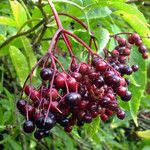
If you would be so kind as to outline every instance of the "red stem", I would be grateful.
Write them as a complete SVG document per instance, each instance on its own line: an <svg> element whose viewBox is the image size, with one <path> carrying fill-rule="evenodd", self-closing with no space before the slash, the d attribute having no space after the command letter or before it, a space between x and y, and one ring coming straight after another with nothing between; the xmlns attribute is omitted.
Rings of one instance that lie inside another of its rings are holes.
<svg viewBox="0 0 150 150"><path fill-rule="evenodd" d="M87 44L78 37L70 32L66 30L62 30L62 32L64 32L69 35L71 36L84 46L90 53L94 55L95 54L96 54Z"/></svg>
<svg viewBox="0 0 150 150"><path fill-rule="evenodd" d="M50 48L49 46L48 53L50 54L52 51L52 49L54 45L57 38L62 30L62 28L59 28L54 35L51 41Z"/></svg>
<svg viewBox="0 0 150 150"><path fill-rule="evenodd" d="M63 28L60 20L57 12L51 0L48 0L48 2L51 8L56 21L58 28L61 29Z"/></svg>

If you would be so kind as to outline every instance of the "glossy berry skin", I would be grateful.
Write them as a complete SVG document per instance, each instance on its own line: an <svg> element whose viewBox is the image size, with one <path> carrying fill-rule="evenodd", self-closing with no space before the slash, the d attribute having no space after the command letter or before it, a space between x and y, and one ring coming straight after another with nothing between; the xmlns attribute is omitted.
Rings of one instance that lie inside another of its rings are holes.
<svg viewBox="0 0 150 150"><path fill-rule="evenodd" d="M71 75L75 78L77 82L80 82L82 80L82 76L81 73L75 72L74 71Z"/></svg>
<svg viewBox="0 0 150 150"><path fill-rule="evenodd" d="M27 104L21 111L20 109L21 114L25 116L27 115L28 112L28 116L31 120L34 116L35 114L35 108L31 105Z"/></svg>
<svg viewBox="0 0 150 150"><path fill-rule="evenodd" d="M147 59L148 57L148 53L143 53L142 55L143 59Z"/></svg>
<svg viewBox="0 0 150 150"><path fill-rule="evenodd" d="M79 103L81 100L81 95L80 94L75 92L70 92L72 93L67 94L65 98L65 100L66 104L70 106L74 106L78 104L79 104Z"/></svg>
<svg viewBox="0 0 150 150"><path fill-rule="evenodd" d="M75 91L77 87L77 82L75 78L71 77L67 79L67 85L70 91Z"/></svg>
<svg viewBox="0 0 150 150"><path fill-rule="evenodd" d="M34 131L35 127L34 123L32 121L28 120L29 121L26 121L23 125L24 132L28 133L32 133Z"/></svg>
<svg viewBox="0 0 150 150"><path fill-rule="evenodd" d="M102 76L98 76L100 77L94 81L94 83L98 88L102 87L105 83L104 78Z"/></svg>
<svg viewBox="0 0 150 150"><path fill-rule="evenodd" d="M36 127L41 129L44 128L44 124L43 126L44 122L44 116L40 116L42 117L38 117L35 121Z"/></svg>
<svg viewBox="0 0 150 150"><path fill-rule="evenodd" d="M103 107L107 107L111 100L110 99L110 98L105 96L105 98L104 96L100 102L100 106Z"/></svg>
<svg viewBox="0 0 150 150"><path fill-rule="evenodd" d="M84 119L83 117L84 122L89 123L93 122L92 121L92 116L89 114L84 115Z"/></svg>
<svg viewBox="0 0 150 150"><path fill-rule="evenodd" d="M112 111L114 111L118 109L118 103L115 101L111 101L108 106L108 109Z"/></svg>
<svg viewBox="0 0 150 150"><path fill-rule="evenodd" d="M129 101L131 99L132 95L130 91L127 91L125 96L120 98L124 101Z"/></svg>
<svg viewBox="0 0 150 150"><path fill-rule="evenodd" d="M69 122L69 119L67 118L65 118L63 119L59 121L58 121L60 125L60 126L64 127L68 126Z"/></svg>
<svg viewBox="0 0 150 150"><path fill-rule="evenodd" d="M136 46L140 47L142 44L142 40L137 40L135 43Z"/></svg>
<svg viewBox="0 0 150 150"><path fill-rule="evenodd" d="M114 49L111 53L113 57L119 57L119 51L115 49Z"/></svg>
<svg viewBox="0 0 150 150"><path fill-rule="evenodd" d="M147 50L146 46L142 44L143 45L140 45L139 50L140 54L141 52L142 54L147 52Z"/></svg>
<svg viewBox="0 0 150 150"><path fill-rule="evenodd" d="M134 72L133 71L131 67L128 66L124 68L124 70L125 74L130 75Z"/></svg>
<svg viewBox="0 0 150 150"><path fill-rule="evenodd" d="M107 65L106 62L102 61L100 61L95 65L97 66L95 66L98 71L102 72L106 70L107 69Z"/></svg>
<svg viewBox="0 0 150 150"><path fill-rule="evenodd" d="M120 38L117 40L119 45L121 46L125 46L126 44L126 39L124 38Z"/></svg>
<svg viewBox="0 0 150 150"><path fill-rule="evenodd" d="M48 137L50 132L50 130L43 130L44 134L44 137Z"/></svg>
<svg viewBox="0 0 150 150"><path fill-rule="evenodd" d="M41 71L40 75L43 80L51 80L53 75L53 71L52 73L51 69L47 68L43 68Z"/></svg>
<svg viewBox="0 0 150 150"><path fill-rule="evenodd" d="M34 132L34 136L37 140L41 140L44 136L44 132L41 130L37 130Z"/></svg>
<svg viewBox="0 0 150 150"><path fill-rule="evenodd" d="M55 126L56 122L56 120L49 117L48 116L45 120L44 118L44 122L43 126L44 124L44 129L49 130Z"/></svg>
<svg viewBox="0 0 150 150"><path fill-rule="evenodd" d="M88 73L89 69L89 66L88 65L83 63L83 64L80 65L79 72L84 75Z"/></svg>
<svg viewBox="0 0 150 150"><path fill-rule="evenodd" d="M122 110L118 110L117 115L118 118L122 120L125 118L125 112Z"/></svg>
<svg viewBox="0 0 150 150"><path fill-rule="evenodd" d="M121 86L119 87L118 87L116 91L117 92L117 96L118 95L121 97L125 96L127 91L127 88L122 86Z"/></svg>
<svg viewBox="0 0 150 150"><path fill-rule="evenodd" d="M123 50L123 55L125 56L129 56L131 52L131 50L127 48Z"/></svg>
<svg viewBox="0 0 150 150"><path fill-rule="evenodd" d="M25 107L27 103L25 100L19 100L17 103L17 108L20 110L25 109Z"/></svg>
<svg viewBox="0 0 150 150"><path fill-rule="evenodd" d="M55 79L55 83L58 88L64 88L65 86L65 82L66 78L60 75L58 75Z"/></svg>
<svg viewBox="0 0 150 150"><path fill-rule="evenodd" d="M139 68L138 65L132 65L132 69L134 72L138 71Z"/></svg>

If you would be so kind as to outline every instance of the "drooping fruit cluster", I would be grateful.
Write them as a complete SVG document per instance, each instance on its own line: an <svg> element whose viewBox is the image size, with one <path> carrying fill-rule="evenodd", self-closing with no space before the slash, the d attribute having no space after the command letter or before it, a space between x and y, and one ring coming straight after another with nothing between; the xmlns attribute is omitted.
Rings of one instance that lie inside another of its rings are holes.
<svg viewBox="0 0 150 150"><path fill-rule="evenodd" d="M117 36L113 37L115 38L118 44L115 48L116 49L112 50L111 54L108 58L107 56L109 64L110 63L112 67L121 73L121 75L130 75L134 72L138 71L139 68L138 65L135 64L131 66L127 65L127 62L132 50L132 45L135 44L138 48L139 51L142 55L143 59L147 59L148 57L147 49L145 45L143 44L141 39L139 35L137 33L133 33L128 37L128 41L124 38Z"/></svg>
<svg viewBox="0 0 150 150"><path fill-rule="evenodd" d="M29 76L30 80L29 84L25 83L23 90L27 98L26 99L22 99L17 102L17 107L22 115L26 117L26 120L23 125L24 132L30 133L34 132L35 138L39 140L48 135L50 130L57 124L64 128L65 131L69 133L74 125L82 126L85 123L91 123L94 117L100 116L101 120L106 121L113 115L117 115L119 119L125 119L125 113L119 106L117 99L119 97L126 102L131 99L132 95L128 88L129 83L128 79L124 78L124 74L129 75L138 70L138 65L133 65L131 66L127 65L127 57L129 57L131 52L131 44L136 44L139 48L139 52L142 53L142 57L145 59L147 58L146 47L143 45L139 35L134 33L130 35L127 43L126 39L122 38L117 35L114 39L119 43L111 53L110 51L104 60L99 54L89 52L90 56L88 62L79 62L72 56L69 67L66 72L63 67L55 55L56 54L49 54L48 57L44 56L42 66L38 64L40 70L40 74L41 84L35 87L32 82L32 76L34 68L31 72Z"/></svg>

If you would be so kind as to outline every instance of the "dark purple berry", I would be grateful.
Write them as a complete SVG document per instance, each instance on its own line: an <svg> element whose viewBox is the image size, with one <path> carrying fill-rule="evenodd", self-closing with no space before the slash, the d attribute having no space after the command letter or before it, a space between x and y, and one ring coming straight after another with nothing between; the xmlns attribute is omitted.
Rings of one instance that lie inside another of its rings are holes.
<svg viewBox="0 0 150 150"><path fill-rule="evenodd" d="M125 96L120 98L124 101L129 101L131 99L132 95L130 91L127 91Z"/></svg>
<svg viewBox="0 0 150 150"><path fill-rule="evenodd" d="M17 103L17 108L20 110L25 109L25 107L27 103L25 100L19 100Z"/></svg>
<svg viewBox="0 0 150 150"><path fill-rule="evenodd" d="M49 117L48 116L45 120L44 118L44 129L49 130L55 126L56 122L56 120Z"/></svg>
<svg viewBox="0 0 150 150"><path fill-rule="evenodd" d="M118 109L118 103L115 101L111 101L109 104L108 109L112 111L114 111Z"/></svg>
<svg viewBox="0 0 150 150"><path fill-rule="evenodd" d="M142 44L143 45L140 45L139 50L140 54L141 52L142 54L147 52L147 47L146 46Z"/></svg>
<svg viewBox="0 0 150 150"><path fill-rule="evenodd" d="M52 69L46 68L44 68L42 69L40 74L42 79L44 80L48 80L52 79L53 73L54 72L50 70Z"/></svg>
<svg viewBox="0 0 150 150"><path fill-rule="evenodd" d="M89 114L84 115L84 119L83 117L84 122L89 123L93 122L92 121L92 116Z"/></svg>
<svg viewBox="0 0 150 150"><path fill-rule="evenodd" d="M37 140L41 140L44 136L44 132L41 130L37 130L34 132L34 136Z"/></svg>
<svg viewBox="0 0 150 150"><path fill-rule="evenodd" d="M132 69L134 72L138 71L139 68L138 65L132 65Z"/></svg>
<svg viewBox="0 0 150 150"><path fill-rule="evenodd" d="M117 116L118 118L122 120L125 118L125 112L124 111L120 109L119 111L118 109Z"/></svg>
<svg viewBox="0 0 150 150"><path fill-rule="evenodd" d="M74 106L78 104L79 104L79 103L81 100L81 95L80 94L75 92L70 92L72 93L67 94L65 98L66 105L67 104L70 106Z"/></svg>
<svg viewBox="0 0 150 150"><path fill-rule="evenodd" d="M60 126L64 127L68 126L69 122L69 119L67 118L65 118L63 119L58 122L60 125Z"/></svg>
<svg viewBox="0 0 150 150"><path fill-rule="evenodd" d="M103 107L107 107L111 100L109 99L111 98L104 96L106 97L103 97L100 101L100 106Z"/></svg>
<svg viewBox="0 0 150 150"><path fill-rule="evenodd" d="M94 79L94 84L99 88L103 86L105 84L104 79L102 76L99 76L99 78L95 80Z"/></svg>
<svg viewBox="0 0 150 150"><path fill-rule="evenodd" d="M29 121L26 121L23 125L24 132L28 133L32 133L34 131L35 127L34 123L32 121L28 120Z"/></svg>

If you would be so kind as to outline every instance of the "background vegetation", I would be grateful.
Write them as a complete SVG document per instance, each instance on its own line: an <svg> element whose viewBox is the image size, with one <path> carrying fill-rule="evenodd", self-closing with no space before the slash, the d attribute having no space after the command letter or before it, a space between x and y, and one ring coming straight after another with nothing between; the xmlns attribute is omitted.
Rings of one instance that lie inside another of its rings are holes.
<svg viewBox="0 0 150 150"><path fill-rule="evenodd" d="M12 1L6 0L1 0L0 3L0 149L13 150L29 150L40 149L44 150L48 149L57 150L72 150L76 149L89 150L114 150L112 149L121 150L150 150L150 71L149 60L144 62L136 50L133 50L130 62L137 62L140 67L140 69L136 75L132 75L130 79L132 82L130 89L132 91L133 95L132 101L127 103L120 102L120 105L126 110L127 116L125 120L121 121L114 117L105 123L101 122L97 117L91 125L86 125L81 128L75 128L71 134L67 134L58 126L51 130L50 136L41 141L36 141L33 136L25 134L22 129L23 118L18 112L16 108L16 102L19 98L20 91L24 81L32 67L43 54L47 51L51 38L56 30L56 24L51 16L52 12L46 0L16 0ZM63 12L74 15L85 22L88 26L88 29L94 32L99 44L99 49L98 53L101 54L103 48L107 45L111 50L114 45L113 41L109 40L109 34L114 34L122 32L136 32L143 37L143 40L147 47L150 48L150 29L150 1L145 1L105 0L53 0L53 1L58 12ZM65 28L77 35L86 42L89 38L89 33L77 23L68 17L60 16L62 22ZM77 56L81 57L80 53L83 48L74 41L72 40L74 50ZM60 43L59 47L62 53L65 53L66 49L64 44ZM64 66L67 64L63 57L59 57Z"/></svg>

